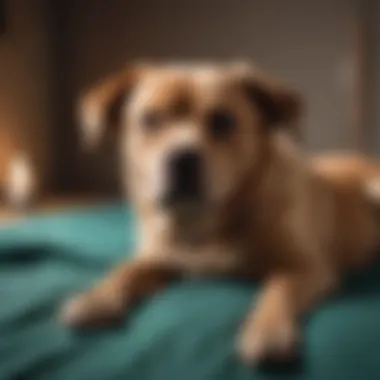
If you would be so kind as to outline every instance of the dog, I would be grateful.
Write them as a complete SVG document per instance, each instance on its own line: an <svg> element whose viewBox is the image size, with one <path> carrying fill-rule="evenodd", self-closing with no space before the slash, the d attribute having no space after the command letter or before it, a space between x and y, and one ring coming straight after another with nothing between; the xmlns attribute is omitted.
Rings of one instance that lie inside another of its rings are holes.
<svg viewBox="0 0 380 380"><path fill-rule="evenodd" d="M299 318L337 288L344 272L370 264L380 246L380 166L365 156L350 154L334 154L312 157L305 155L296 139L303 110L302 98L296 91L251 64L231 62L220 64L197 63L191 64L138 64L129 66L100 82L84 94L79 107L85 145L95 147L106 135L115 134L121 146L123 169L129 199L136 210L140 232L138 249L134 259L119 266L102 281L87 291L68 300L61 312L62 323L72 326L98 326L122 317L135 301L152 294L166 285L174 277L184 275L205 276L222 275L261 280L262 286L260 296L242 323L236 338L237 355L249 364L272 358L285 359L293 353L300 339Z"/></svg>

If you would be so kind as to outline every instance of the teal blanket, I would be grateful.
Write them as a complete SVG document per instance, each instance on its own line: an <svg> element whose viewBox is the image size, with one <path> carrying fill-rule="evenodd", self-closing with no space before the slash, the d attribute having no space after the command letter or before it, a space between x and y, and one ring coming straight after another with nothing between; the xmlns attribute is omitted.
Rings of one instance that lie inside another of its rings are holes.
<svg viewBox="0 0 380 380"><path fill-rule="evenodd" d="M113 379L150 380L243 380L254 379L345 380L353 379L378 380L380 376L380 268L374 268L364 274L349 279L345 291L327 302L310 315L305 323L305 342L300 365L289 370L272 368L261 369L247 368L236 359L233 345L235 334L256 293L255 285L230 281L204 280L188 280L174 284L137 307L121 326L100 331L71 331L57 324L57 311L60 303L72 293L87 287L104 275L107 270L132 253L135 233L132 213L123 205L111 205L48 216L41 216L1 229L0 237L0 380L26 379L31 380L109 380Z"/></svg>

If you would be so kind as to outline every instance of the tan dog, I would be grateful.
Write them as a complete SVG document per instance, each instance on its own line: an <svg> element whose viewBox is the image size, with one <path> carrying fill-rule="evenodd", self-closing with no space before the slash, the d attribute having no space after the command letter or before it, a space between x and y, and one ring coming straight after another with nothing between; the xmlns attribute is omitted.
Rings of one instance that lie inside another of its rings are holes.
<svg viewBox="0 0 380 380"><path fill-rule="evenodd" d="M263 284L261 297L249 313L238 335L237 348L241 358L249 362L291 354L297 339L297 321L300 315L336 286L343 270L358 267L368 262L380 244L380 223L376 209L380 201L380 168L361 157L328 157L309 160L303 156L290 137L290 130L295 127L301 108L298 95L255 69L240 65L231 64L222 66L139 66L128 68L105 81L85 95L81 108L86 144L94 144L107 132L119 126L123 129L119 133L129 194L139 216L141 232L140 246L134 260L119 267L97 286L68 302L61 313L65 323L76 325L98 324L123 315L133 302L154 292L165 285L172 276L183 274L206 275L217 274L243 276L262 279Z"/></svg>

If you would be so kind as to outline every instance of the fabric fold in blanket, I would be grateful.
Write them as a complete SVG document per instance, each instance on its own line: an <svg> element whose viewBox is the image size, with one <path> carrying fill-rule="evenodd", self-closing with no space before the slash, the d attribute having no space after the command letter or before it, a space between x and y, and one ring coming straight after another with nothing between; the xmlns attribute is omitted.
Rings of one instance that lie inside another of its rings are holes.
<svg viewBox="0 0 380 380"><path fill-rule="evenodd" d="M305 340L300 364L289 369L279 369L272 365L267 368L250 368L240 363L234 352L234 339L239 325L257 293L256 285L229 280L203 279L186 280L173 284L133 310L122 325L98 331L72 331L58 324L57 314L60 303L71 294L86 288L99 279L117 263L131 255L135 243L136 229L132 212L126 205L114 204L50 215L43 215L2 228L0 234L0 380L24 379L29 380L109 380L113 379L150 380L225 380L276 379L319 380L380 379L380 266L349 279L343 292L327 301L307 317L304 328Z"/></svg>

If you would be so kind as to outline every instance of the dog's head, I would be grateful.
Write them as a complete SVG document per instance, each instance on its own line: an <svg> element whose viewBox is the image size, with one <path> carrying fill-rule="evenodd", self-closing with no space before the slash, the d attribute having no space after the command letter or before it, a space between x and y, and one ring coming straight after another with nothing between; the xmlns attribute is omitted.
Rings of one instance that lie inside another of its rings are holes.
<svg viewBox="0 0 380 380"><path fill-rule="evenodd" d="M257 70L244 64L191 66L154 65L150 66L138 65L128 68L105 80L85 95L80 107L85 143L94 144L106 133L117 131L129 172L128 180L134 194L144 201L171 211L178 211L190 205L193 209L221 202L226 199L259 162L265 142L274 130L294 125L299 113L300 105L298 96L292 91Z"/></svg>

